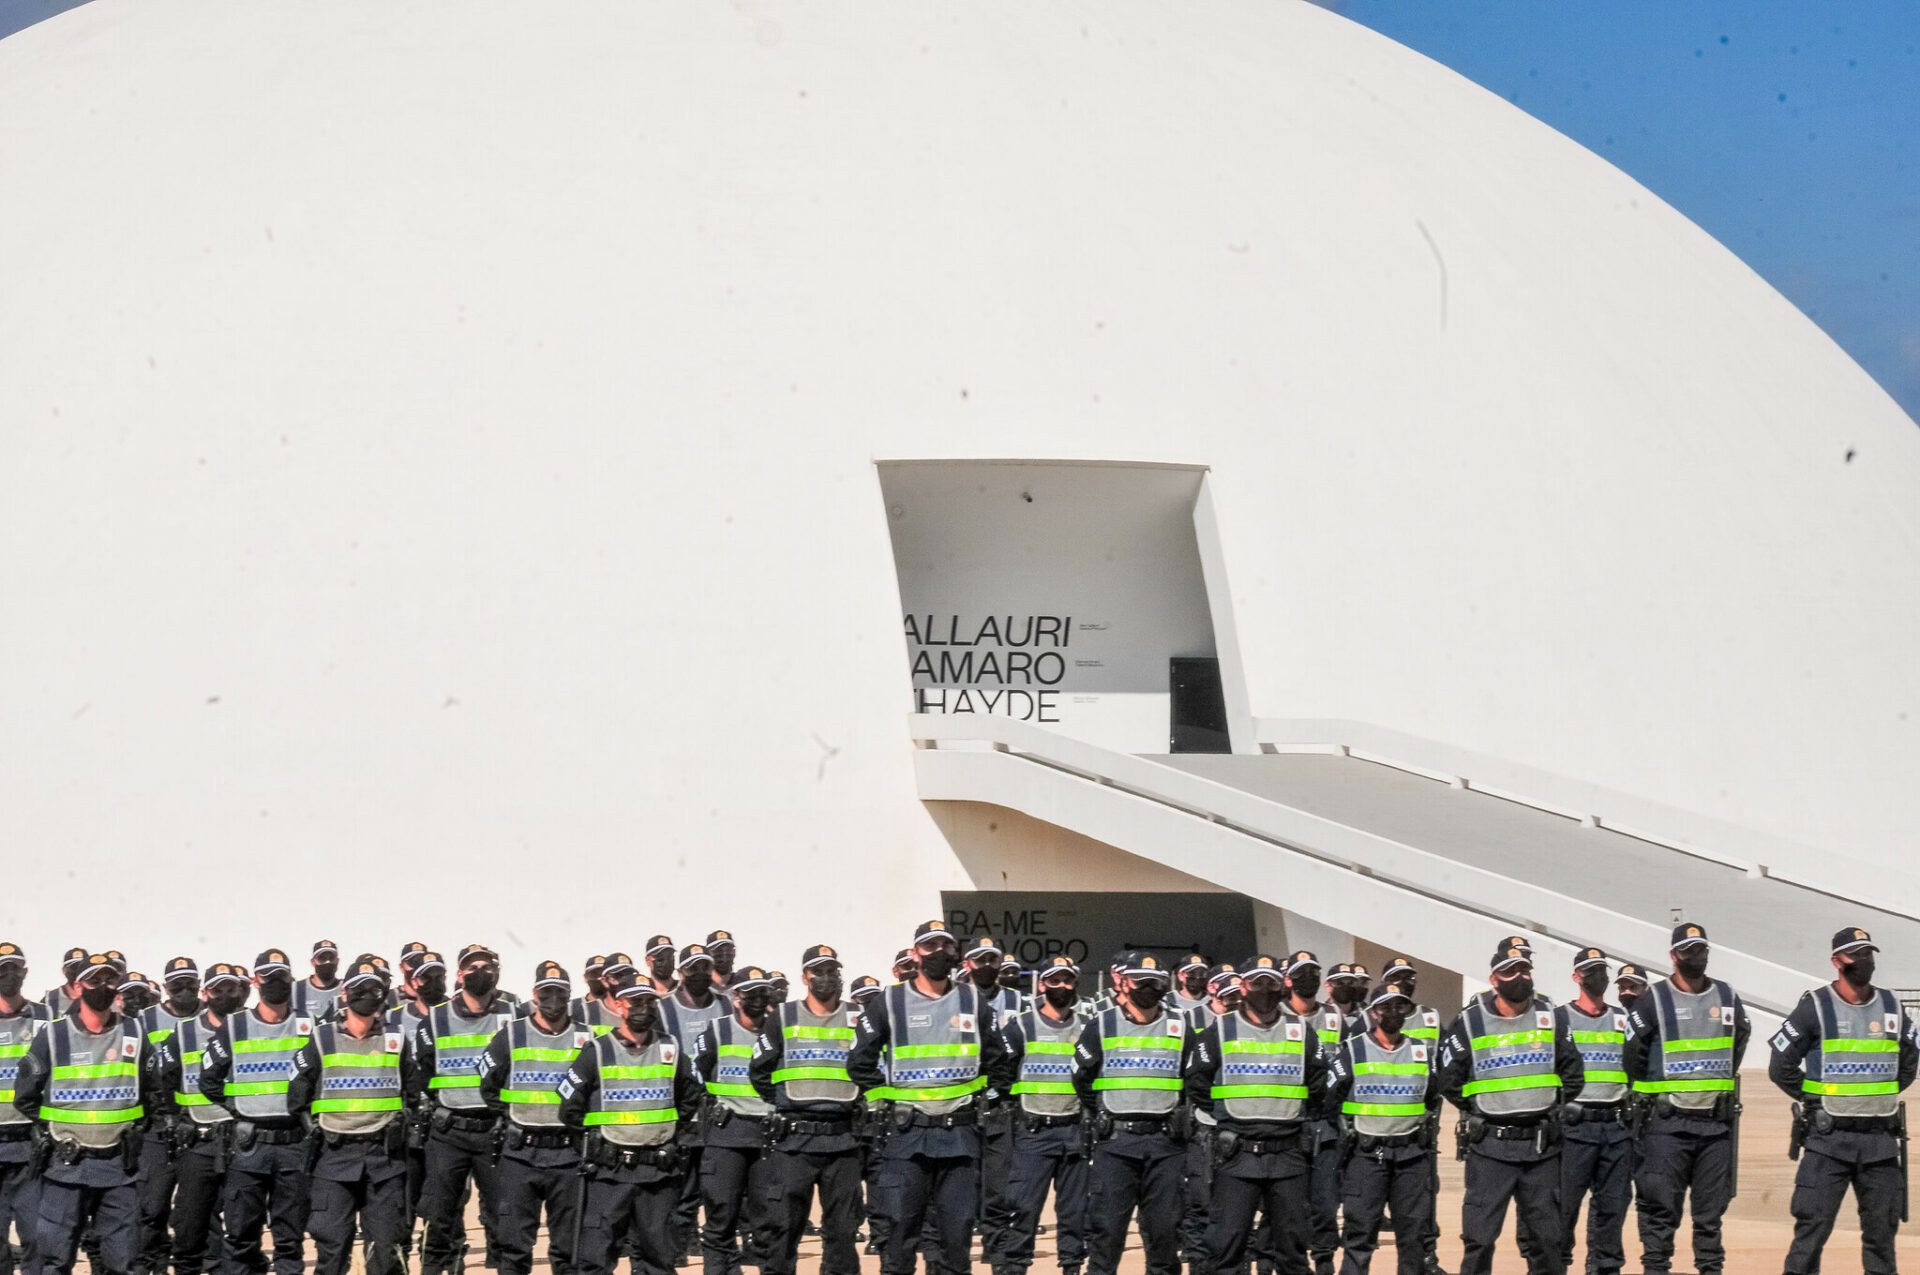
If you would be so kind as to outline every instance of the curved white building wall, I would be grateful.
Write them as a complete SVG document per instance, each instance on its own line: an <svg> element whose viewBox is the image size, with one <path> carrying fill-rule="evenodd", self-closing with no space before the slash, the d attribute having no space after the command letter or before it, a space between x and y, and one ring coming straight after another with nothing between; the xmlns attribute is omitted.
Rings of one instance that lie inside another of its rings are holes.
<svg viewBox="0 0 1920 1275"><path fill-rule="evenodd" d="M965 875L915 795L903 720L910 703L898 588L874 460L1019 456L1207 465L1253 715L1362 719L1887 864L1905 861L1918 822L1920 432L1826 337L1723 249L1618 171L1446 69L1304 3L666 7L588 0L555 11L502 0L170 7L100 0L0 43L0 729L0 819L11 869L0 920L46 976L64 943L248 958L263 943L503 940L510 967L729 924L758 960L832 940L871 967Z"/></svg>

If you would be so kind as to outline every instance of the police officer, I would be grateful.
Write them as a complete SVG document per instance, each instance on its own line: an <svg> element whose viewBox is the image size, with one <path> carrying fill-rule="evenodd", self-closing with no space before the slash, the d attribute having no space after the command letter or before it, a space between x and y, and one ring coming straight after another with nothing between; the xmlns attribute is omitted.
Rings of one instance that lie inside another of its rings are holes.
<svg viewBox="0 0 1920 1275"><path fill-rule="evenodd" d="M913 941L919 969L911 984L896 984L869 1004L861 1016L848 1068L869 1101L889 1100L891 1126L883 1150L890 1233L881 1264L885 1275L912 1275L923 1224L932 1221L941 1275L960 1275L968 1268L980 1157L975 1098L990 1085L1003 1089L1008 1084L1000 1038L986 1020L987 1008L974 985L953 981L961 950L942 920L919 925Z"/></svg>
<svg viewBox="0 0 1920 1275"><path fill-rule="evenodd" d="M1616 996L1624 1011L1631 1011L1648 991L1650 984L1644 968L1634 963L1623 963L1614 977Z"/></svg>
<svg viewBox="0 0 1920 1275"><path fill-rule="evenodd" d="M1324 1099L1328 1072L1310 1021L1291 1011L1286 967L1311 955L1298 952L1288 963L1262 953L1240 967L1241 1004L1235 1012L1219 1016L1193 1039L1185 1074L1188 1099L1215 1119L1209 1215L1199 1270L1204 1275L1239 1269L1246 1260L1257 1217L1264 1216L1269 1234L1263 1244L1280 1275L1301 1275L1305 1271L1311 1204L1307 1188L1314 1141L1309 1114Z"/></svg>
<svg viewBox="0 0 1920 1275"><path fill-rule="evenodd" d="M1604 1000L1609 984L1608 958L1601 949L1590 947L1576 953L1573 968L1576 999L1555 1009L1557 1024L1566 1030L1582 1057L1585 1083L1578 1100L1563 1107L1564 1135L1561 1160L1562 1266L1571 1264L1581 1201L1591 1193L1587 1232L1587 1275L1617 1275L1623 1265L1622 1229L1632 1193L1632 1135L1625 1115L1629 1090L1623 1061L1627 1014Z"/></svg>
<svg viewBox="0 0 1920 1275"><path fill-rule="evenodd" d="M1009 1103L985 1104L978 1117L981 1145L978 1215L983 1254L998 1251L1003 1234L1013 1210L1007 1196L1008 1161L1011 1153L1013 1112ZM1001 986L999 978L1005 955L991 937L983 935L971 941L964 954L963 975L976 989L988 1010L987 1029L997 1031L1001 1020L1021 1012L1018 994Z"/></svg>
<svg viewBox="0 0 1920 1275"><path fill-rule="evenodd" d="M46 992L40 1000L47 1008L51 1019L63 1018L79 998L78 976L89 968L90 955L85 948L75 947L64 953L62 960L63 984Z"/></svg>
<svg viewBox="0 0 1920 1275"><path fill-rule="evenodd" d="M141 1231L139 1269L157 1275L166 1275L170 1265L169 1223L176 1182L174 1151L176 1115L169 1110L154 1112L147 1123L140 1155L139 1182ZM191 957L179 956L169 960L162 975L166 999L139 1011L138 1017L149 1047L157 1052L178 1025L200 1012L198 967ZM124 985L120 996L123 1013L129 1008L128 993Z"/></svg>
<svg viewBox="0 0 1920 1275"><path fill-rule="evenodd" d="M1341 963L1335 965L1326 978L1326 1002L1341 1013L1343 1024L1343 1034L1364 1032L1367 1028L1363 1007L1368 995L1371 974L1363 964Z"/></svg>
<svg viewBox="0 0 1920 1275"><path fill-rule="evenodd" d="M692 1064L708 1095L703 1122L701 1186L704 1217L701 1238L704 1275L737 1275L741 1263L737 1232L744 1224L749 1262L757 1266L768 1241L764 1203L764 1160L765 1120L772 1108L753 1088L748 1072L755 1047L766 1022L772 985L765 970L751 965L738 969L729 991L733 1013L710 1021L694 1042Z"/></svg>
<svg viewBox="0 0 1920 1275"><path fill-rule="evenodd" d="M709 933L705 942L705 948L712 959L714 985L724 988L732 986L735 976L737 950L735 940L728 930L716 930Z"/></svg>
<svg viewBox="0 0 1920 1275"><path fill-rule="evenodd" d="M530 1275L543 1206L547 1218L549 1263L556 1272L569 1272L574 1262L573 1238L578 1227L580 1153L576 1135L560 1121L560 1086L577 1055L591 1044L593 1032L570 1013L571 983L565 968L547 960L535 967L531 1013L513 1020L493 1037L479 1064L482 1100L504 1124L498 1136L496 1226L502 1275Z"/></svg>
<svg viewBox="0 0 1920 1275"><path fill-rule="evenodd" d="M1431 1056L1437 1057L1442 1025L1439 1013L1432 1007L1418 1000L1418 969L1408 957L1401 955L1391 958L1381 976L1381 983L1397 985L1415 1005L1402 1030L1407 1037L1426 1045ZM1429 1160L1434 1169L1430 1181L1428 1218L1421 1235L1424 1257L1423 1268L1426 1275L1444 1275L1440 1267L1437 1253L1439 1234L1437 1199L1439 1189L1438 1152Z"/></svg>
<svg viewBox="0 0 1920 1275"><path fill-rule="evenodd" d="M1187 1016L1192 1026L1192 1011L1204 1008L1209 998L1209 980L1210 968L1205 957L1198 953L1190 953L1177 964L1174 975L1174 993L1170 1002L1172 1008Z"/></svg>
<svg viewBox="0 0 1920 1275"><path fill-rule="evenodd" d="M339 988L339 1020L316 1023L288 1091L288 1110L313 1122L314 1131L308 1152L312 1186L310 1226L316 1249L315 1275L346 1275L351 1263L356 1232L366 1241L366 1275L397 1275L405 1270L404 1246L412 1221L407 1211L404 1107L408 1098L422 1089L402 1033L388 1030L383 1019L391 975L384 966L364 957L355 961Z"/></svg>
<svg viewBox="0 0 1920 1275"><path fill-rule="evenodd" d="M457 963L461 987L450 999L435 1007L412 1037L416 1060L427 1080L431 1112L424 1159L424 1178L419 1209L427 1224L421 1247L422 1275L446 1275L462 1268L466 1244L463 1205L470 1180L479 1196L481 1219L489 1249L495 1248L493 1202L497 1198L491 1147L494 1118L486 1109L480 1090L479 1060L498 1032L516 1016L514 1007L498 989L499 957L489 946L476 943L461 949Z"/></svg>
<svg viewBox="0 0 1920 1275"><path fill-rule="evenodd" d="M766 1171L773 1233L765 1255L765 1275L793 1275L816 1188L820 1199L821 1275L859 1275L857 1237L861 1212L862 1154L854 1129L859 1093L847 1068L858 1014L842 1001L843 972L836 949L824 944L806 948L801 963L807 995L783 1005L767 1021L750 1063L749 1077L757 1093L772 1106Z"/></svg>
<svg viewBox="0 0 1920 1275"><path fill-rule="evenodd" d="M207 968L202 993L204 1008L198 1015L176 1021L174 1029L156 1044L156 1058L162 1074L162 1087L172 1094L171 1149L175 1183L170 1213L172 1269L176 1275L199 1275L218 1266L224 1250L222 1206L233 1116L225 1107L211 1100L201 1089L200 1075L207 1046L227 1018L244 1011L251 989L245 969L223 961Z"/></svg>
<svg viewBox="0 0 1920 1275"><path fill-rule="evenodd" d="M336 943L328 939L321 939L313 945L310 960L313 973L296 983L294 991L294 1006L296 1014L303 1015L318 1023L331 1017L343 993L343 985L338 976L341 954Z"/></svg>
<svg viewBox="0 0 1920 1275"><path fill-rule="evenodd" d="M1037 1002L1024 1012L1002 1020L1000 1031L1012 1082L1009 1092L1013 1114L1005 1193L1011 1212L997 1247L984 1253L997 1275L1022 1275L1032 1265L1041 1214L1051 1188L1055 1204L1059 1264L1063 1275L1078 1275L1086 1260L1087 1162L1083 1151L1081 1102L1072 1082L1074 1048L1088 1021L1079 1011L1078 967L1069 957L1056 956L1040 968Z"/></svg>
<svg viewBox="0 0 1920 1275"><path fill-rule="evenodd" d="M681 949L677 962L679 985L671 995L658 999L657 1014L661 1029L676 1039L680 1054L690 1059L695 1044L710 1022L726 1017L733 1011L729 996L717 993L717 962L705 944L695 943ZM681 1175L679 1201L675 1211L675 1235L680 1248L675 1264L680 1265L700 1242L698 1223L702 1189L700 1176L705 1131L698 1104L676 1136L674 1161Z"/></svg>
<svg viewBox="0 0 1920 1275"><path fill-rule="evenodd" d="M1181 1230L1182 1259L1195 1271L1203 1266L1214 1153L1215 1117L1211 1111L1197 1104L1191 1104L1193 1121L1186 1153ZM1241 981L1234 964L1224 963L1208 968L1205 988L1208 999L1184 1013L1190 1035L1198 1035L1222 1016L1236 1012L1241 1000Z"/></svg>
<svg viewBox="0 0 1920 1275"><path fill-rule="evenodd" d="M1029 1008L1032 998L1031 985L1024 964L1011 953L1004 955L998 975L999 988L1003 993L1012 992L1018 1010Z"/></svg>
<svg viewBox="0 0 1920 1275"><path fill-rule="evenodd" d="M766 973L769 985L769 1008L786 1004L790 995L790 983L788 977L783 971L769 969Z"/></svg>
<svg viewBox="0 0 1920 1275"><path fill-rule="evenodd" d="M304 1237L310 1194L302 1126L287 1104L291 1084L304 1064L306 1046L315 1026L312 1019L292 1012L292 968L282 949L261 952L252 967L256 1007L226 1016L204 1044L199 1081L202 1094L235 1118L223 1189L224 1239L221 1275L251 1275L266 1268L262 1245L263 1228L270 1228L273 1238L273 1269L277 1275L300 1275L304 1267Z"/></svg>
<svg viewBox="0 0 1920 1275"><path fill-rule="evenodd" d="M1342 1178L1344 1275L1367 1275L1384 1213L1391 1205L1398 1275L1419 1275L1425 1264L1424 1236L1433 1213L1432 1183L1440 1092L1433 1076L1438 1048L1403 1032L1416 1003L1401 983L1386 982L1374 989L1362 1007L1369 1029L1346 1039L1330 1067L1329 1104L1338 1102L1348 1136Z"/></svg>
<svg viewBox="0 0 1920 1275"><path fill-rule="evenodd" d="M648 975L660 996L670 995L679 985L676 975L677 949L672 937L660 933L648 939L643 955L648 967Z"/></svg>
<svg viewBox="0 0 1920 1275"><path fill-rule="evenodd" d="M399 1031L410 1046L422 1028L427 1026L433 1008L446 1000L446 965L442 955L419 942L412 942L404 949L399 962L401 981L396 1004L385 1013L386 1030ZM425 1150L429 1132L427 1119L429 1104L410 1101L405 1122L408 1218L419 1219L425 1179ZM407 1235L407 1249L410 1255L414 1237L411 1224Z"/></svg>
<svg viewBox="0 0 1920 1275"><path fill-rule="evenodd" d="M17 1108L14 1102L19 1067L34 1037L45 1029L52 1016L44 1004L27 1000L23 988L28 969L23 951L13 943L0 941L0 1275L13 1275L12 1247L5 1237L17 1226L24 1246L25 1266L30 1275L38 1275L31 1249L37 1225L37 1195L32 1168L32 1115Z"/></svg>
<svg viewBox="0 0 1920 1275"><path fill-rule="evenodd" d="M698 1107L703 1092L678 1042L659 1025L657 990L650 981L635 981L618 991L627 1012L616 1030L594 1038L576 1057L560 1087L562 1124L585 1132L584 1159L586 1178L575 1261L579 1275L610 1275L623 1247L644 1255L633 1266L634 1275L665 1275L679 1258L674 1216L680 1193L676 1138Z"/></svg>
<svg viewBox="0 0 1920 1275"><path fill-rule="evenodd" d="M879 1174L885 1158L880 1154L880 1143L884 1135L883 1104L875 1103L870 1107L862 1103L855 1127L861 1154L861 1170L864 1214L868 1223L866 1254L878 1256L883 1252L890 1226L879 1184ZM851 1002L850 1023L857 1033L860 1020L869 1005L883 993L885 987L873 976L862 976L854 982L848 995Z"/></svg>
<svg viewBox="0 0 1920 1275"><path fill-rule="evenodd" d="M910 982L918 972L918 961L912 948L897 951L891 967L891 974L896 984Z"/></svg>
<svg viewBox="0 0 1920 1275"><path fill-rule="evenodd" d="M1309 1106L1307 1127L1314 1144L1310 1167L1308 1250L1316 1275L1329 1275L1339 1243L1338 1216L1340 1193L1338 1142L1340 1132L1335 1112L1323 1108L1317 1102ZM1294 951L1286 960L1289 1012L1307 1023L1318 1046L1322 1063L1331 1064L1347 1031L1347 1015L1337 1003L1317 999L1322 987L1322 966L1312 951ZM1342 986L1351 980L1351 966L1336 966ZM1335 981L1329 980L1328 991L1331 996Z"/></svg>
<svg viewBox="0 0 1920 1275"><path fill-rule="evenodd" d="M1876 945L1864 929L1849 927L1833 935L1830 959L1838 975L1830 984L1805 993L1772 1041L1769 1078L1794 1101L1799 1165L1790 1207L1796 1230L1785 1263L1786 1275L1814 1275L1849 1184L1854 1190L1861 1223L1862 1268L1866 1275L1893 1275L1896 1269L1895 1239L1907 1192L1902 1153L1904 1126L1899 1095L1920 1073L1920 1052L1912 1022L1891 991L1874 987Z"/></svg>
<svg viewBox="0 0 1920 1275"><path fill-rule="evenodd" d="M1629 1011L1625 1069L1640 1100L1650 1105L1639 1138L1635 1182L1644 1271L1656 1275L1669 1271L1683 1204L1688 1205L1693 1222L1693 1249L1698 1275L1718 1275L1725 1263L1720 1227L1736 1181L1737 1074L1751 1033L1745 1006L1730 986L1705 975L1711 946L1703 926L1684 922L1673 929L1670 952L1674 972Z"/></svg>
<svg viewBox="0 0 1920 1275"><path fill-rule="evenodd" d="M159 989L140 971L128 971L116 999L115 1011L121 1015L137 1019L141 1018L147 1009L158 1004L160 1000Z"/></svg>
<svg viewBox="0 0 1920 1275"><path fill-rule="evenodd" d="M583 965L582 977L583 989L582 995L573 999L568 1010L570 1019L577 1022L584 1019L587 1004L601 997L605 992L602 976L607 962L607 956L596 954L589 957Z"/></svg>
<svg viewBox="0 0 1920 1275"><path fill-rule="evenodd" d="M1439 1059L1441 1093L1462 1112L1461 1136L1466 1167L1462 1213L1463 1275L1488 1275L1510 1200L1515 1204L1529 1275L1562 1275L1559 1149L1555 1111L1563 1102L1577 1099L1584 1084L1584 1063L1564 1028L1557 1024L1550 1003L1534 994L1531 954L1516 944L1496 950L1489 971L1492 989L1473 998L1443 1035Z"/></svg>
<svg viewBox="0 0 1920 1275"><path fill-rule="evenodd" d="M36 1033L18 1064L13 1100L15 1110L39 1122L43 1130L38 1179L38 1218L32 1249L41 1270L64 1275L72 1271L80 1238L90 1228L100 1245L92 1268L101 1275L128 1275L138 1258L138 1201L135 1180L141 1125L148 1108L162 1107L168 1098L158 1084L159 1071L137 1021L115 1013L115 1001L123 971L105 953L91 956L77 978L78 998L67 1014Z"/></svg>
<svg viewBox="0 0 1920 1275"><path fill-rule="evenodd" d="M625 1016L625 1004L617 995L621 989L643 979L639 969L627 954L616 951L603 958L598 983L599 991L593 996L575 999L571 1009L576 1025L598 1035L614 1030Z"/></svg>
<svg viewBox="0 0 1920 1275"><path fill-rule="evenodd" d="M1129 1225L1136 1211L1148 1275L1178 1275L1180 1211L1185 1158L1181 1076L1188 1039L1183 1018L1163 1004L1171 986L1170 971L1152 954L1134 953L1127 959L1119 988L1123 1000L1085 1025L1075 1046L1073 1083L1095 1127L1089 1171L1088 1248L1093 1275L1115 1275Z"/></svg>

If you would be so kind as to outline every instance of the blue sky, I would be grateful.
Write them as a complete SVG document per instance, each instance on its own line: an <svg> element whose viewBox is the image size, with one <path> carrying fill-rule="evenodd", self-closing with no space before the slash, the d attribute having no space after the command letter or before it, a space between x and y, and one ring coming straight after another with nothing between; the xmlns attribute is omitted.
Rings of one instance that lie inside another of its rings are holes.
<svg viewBox="0 0 1920 1275"><path fill-rule="evenodd" d="M1920 4L1913 0L1852 0L1847 3L1674 3L1670 0L1610 0L1604 4L1453 0L1439 5L1398 0L1348 0L1327 6L1440 62L1508 100L1617 165L1726 245L1830 334L1916 419L1920 421Z"/></svg>

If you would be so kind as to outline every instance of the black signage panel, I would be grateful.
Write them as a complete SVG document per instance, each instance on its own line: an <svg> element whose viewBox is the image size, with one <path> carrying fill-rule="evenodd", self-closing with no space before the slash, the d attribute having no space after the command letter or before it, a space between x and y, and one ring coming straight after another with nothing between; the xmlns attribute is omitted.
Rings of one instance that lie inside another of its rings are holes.
<svg viewBox="0 0 1920 1275"><path fill-rule="evenodd" d="M1245 895L1218 893L942 891L942 908L947 925L963 941L985 934L1030 969L1056 955L1067 955L1081 965L1083 989L1104 981L1106 963L1117 949L1136 948L1175 963L1190 952L1200 952L1212 963L1237 962L1254 953L1256 938L1252 901Z"/></svg>

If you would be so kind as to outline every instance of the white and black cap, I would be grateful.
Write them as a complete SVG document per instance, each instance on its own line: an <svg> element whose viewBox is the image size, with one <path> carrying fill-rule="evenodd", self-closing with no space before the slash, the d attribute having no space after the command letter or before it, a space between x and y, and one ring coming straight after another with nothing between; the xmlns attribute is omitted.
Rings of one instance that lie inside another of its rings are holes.
<svg viewBox="0 0 1920 1275"><path fill-rule="evenodd" d="M1839 955L1843 953L1865 951L1878 951L1878 948L1867 931L1856 927L1852 927L1836 932L1833 940L1832 955Z"/></svg>

